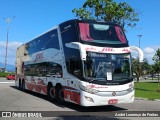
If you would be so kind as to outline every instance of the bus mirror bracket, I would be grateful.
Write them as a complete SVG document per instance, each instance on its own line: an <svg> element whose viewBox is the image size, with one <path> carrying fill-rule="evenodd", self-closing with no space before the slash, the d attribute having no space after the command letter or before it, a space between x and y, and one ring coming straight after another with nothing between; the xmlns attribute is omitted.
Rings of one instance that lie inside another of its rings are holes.
<svg viewBox="0 0 160 120"><path fill-rule="evenodd" d="M144 56L143 51L139 48L135 46L130 46L130 49L133 50L137 51L139 55L139 62L143 62Z"/></svg>

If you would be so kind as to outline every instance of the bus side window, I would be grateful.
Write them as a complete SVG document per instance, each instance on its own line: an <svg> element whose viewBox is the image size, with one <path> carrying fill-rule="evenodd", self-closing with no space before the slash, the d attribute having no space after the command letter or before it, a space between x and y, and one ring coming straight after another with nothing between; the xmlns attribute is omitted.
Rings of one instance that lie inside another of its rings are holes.
<svg viewBox="0 0 160 120"><path fill-rule="evenodd" d="M72 57L74 58L70 58L70 64L69 62L70 68L70 73L75 76L79 78L81 78L81 71L80 62L81 64L80 58L76 57Z"/></svg>
<svg viewBox="0 0 160 120"><path fill-rule="evenodd" d="M22 62L21 72L23 75L24 71L24 62Z"/></svg>
<svg viewBox="0 0 160 120"><path fill-rule="evenodd" d="M56 67L55 65L51 67L53 68L49 70L51 71L48 71L48 74L51 75L56 78L62 78L63 76L62 70L62 66L57 64L56 63Z"/></svg>

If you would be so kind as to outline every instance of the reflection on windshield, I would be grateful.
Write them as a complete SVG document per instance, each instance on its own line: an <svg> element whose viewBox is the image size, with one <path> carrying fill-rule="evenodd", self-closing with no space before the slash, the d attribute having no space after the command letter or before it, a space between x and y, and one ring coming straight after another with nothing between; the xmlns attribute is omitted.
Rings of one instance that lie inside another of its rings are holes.
<svg viewBox="0 0 160 120"><path fill-rule="evenodd" d="M87 52L87 59L88 60L84 61L84 71L85 77L90 79L91 80L110 81L123 81L129 78L131 74L130 67L130 55L128 54L113 54L115 55L99 53Z"/></svg>

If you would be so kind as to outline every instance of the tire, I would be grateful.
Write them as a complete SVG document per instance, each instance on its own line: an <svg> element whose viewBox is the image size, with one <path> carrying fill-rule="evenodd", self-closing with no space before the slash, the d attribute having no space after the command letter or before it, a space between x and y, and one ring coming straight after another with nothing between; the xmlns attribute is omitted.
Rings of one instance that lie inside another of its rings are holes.
<svg viewBox="0 0 160 120"><path fill-rule="evenodd" d="M58 87L56 93L57 102L62 105L64 104L64 95L63 88L62 87Z"/></svg>
<svg viewBox="0 0 160 120"><path fill-rule="evenodd" d="M47 94L49 101L54 102L56 101L56 96L55 87L54 87L51 85L50 85L47 90Z"/></svg>
<svg viewBox="0 0 160 120"><path fill-rule="evenodd" d="M25 81L23 81L22 84L22 91L25 92Z"/></svg>
<svg viewBox="0 0 160 120"><path fill-rule="evenodd" d="M20 79L19 82L19 90L22 90L22 84Z"/></svg>

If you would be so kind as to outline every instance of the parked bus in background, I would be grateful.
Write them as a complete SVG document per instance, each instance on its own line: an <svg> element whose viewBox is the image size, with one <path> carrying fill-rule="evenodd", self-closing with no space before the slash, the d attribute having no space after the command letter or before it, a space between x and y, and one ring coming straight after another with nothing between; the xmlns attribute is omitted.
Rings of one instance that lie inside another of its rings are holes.
<svg viewBox="0 0 160 120"><path fill-rule="evenodd" d="M62 23L47 32L24 44L17 48L16 57L16 81L15 83L17 87L22 90L28 90L43 94L48 96L48 98L52 101L56 100L62 103L65 101L71 102L83 106L98 106L114 104L125 103L132 103L134 100L134 84L132 76L131 63L131 54L129 45L125 35L122 28L118 25L113 23L101 22L93 20L80 20L74 19ZM139 48L133 47L132 48L137 48L140 54L140 59L142 59L143 53Z"/></svg>

